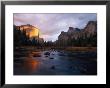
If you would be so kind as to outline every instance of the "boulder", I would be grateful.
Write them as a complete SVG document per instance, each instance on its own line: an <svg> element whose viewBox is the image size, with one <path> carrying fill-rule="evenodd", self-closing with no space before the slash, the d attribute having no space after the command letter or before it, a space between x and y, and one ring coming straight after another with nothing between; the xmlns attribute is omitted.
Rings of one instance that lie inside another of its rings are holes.
<svg viewBox="0 0 110 88"><path fill-rule="evenodd" d="M44 55L50 55L50 52L45 52Z"/></svg>
<svg viewBox="0 0 110 88"><path fill-rule="evenodd" d="M50 59L55 59L52 57L50 57Z"/></svg>
<svg viewBox="0 0 110 88"><path fill-rule="evenodd" d="M51 69L55 69L55 66L52 66Z"/></svg>

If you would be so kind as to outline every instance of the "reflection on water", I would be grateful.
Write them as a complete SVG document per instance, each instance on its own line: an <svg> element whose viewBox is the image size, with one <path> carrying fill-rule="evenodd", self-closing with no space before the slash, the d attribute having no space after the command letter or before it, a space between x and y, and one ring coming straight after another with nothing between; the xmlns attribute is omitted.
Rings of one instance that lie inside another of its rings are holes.
<svg viewBox="0 0 110 88"><path fill-rule="evenodd" d="M97 67L96 56L95 54L97 53L69 53L62 51L41 51L43 52L35 51L36 50L29 52L30 51L20 52L16 52L16 54L14 58L14 75L84 75L89 74L96 75L97 73ZM21 55L18 55L19 54Z"/></svg>
<svg viewBox="0 0 110 88"><path fill-rule="evenodd" d="M36 69L37 71L37 69L39 66L39 61L35 60L31 58L27 58L29 59L25 59L23 65L24 69L26 70L30 73L34 72Z"/></svg>

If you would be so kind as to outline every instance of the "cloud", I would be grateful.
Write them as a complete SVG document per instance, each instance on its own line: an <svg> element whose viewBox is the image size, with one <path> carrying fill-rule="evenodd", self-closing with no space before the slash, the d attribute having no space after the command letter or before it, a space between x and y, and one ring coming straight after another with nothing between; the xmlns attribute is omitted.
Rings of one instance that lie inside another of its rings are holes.
<svg viewBox="0 0 110 88"><path fill-rule="evenodd" d="M48 13L50 14L46 13L42 14L34 13L17 13L15 14L14 15L14 24L17 25L21 25L30 24L34 26L35 26L40 29L41 36L43 36L46 41L55 41L60 33L62 32L60 31L67 31L70 26L76 28L81 28L81 29L85 27L88 21L96 21L97 19L97 14L95 13L56 13L52 14L54 13Z"/></svg>

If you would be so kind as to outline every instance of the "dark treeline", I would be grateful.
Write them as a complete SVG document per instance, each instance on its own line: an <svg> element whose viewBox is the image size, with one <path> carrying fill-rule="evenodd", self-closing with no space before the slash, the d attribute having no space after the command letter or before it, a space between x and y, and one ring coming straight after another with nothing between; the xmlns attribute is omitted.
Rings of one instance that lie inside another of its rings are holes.
<svg viewBox="0 0 110 88"><path fill-rule="evenodd" d="M74 46L84 46L82 47L92 46L96 47L97 45L97 34L96 32L93 36L91 33L90 37L87 37L86 33L85 36L86 37L80 37L76 39L69 37L69 39L65 41L66 40L58 40L54 42L51 41L45 42L40 43L39 41L34 38L30 39L29 36L26 35L26 30L22 30L22 32L19 28L18 30L14 24L14 46L35 46L48 47L52 46L53 47L59 47Z"/></svg>
<svg viewBox="0 0 110 88"><path fill-rule="evenodd" d="M60 40L56 41L57 43L56 42L57 46L77 46L81 47L79 46L86 47L96 47L97 45L97 34L96 32L93 36L91 33L90 37L87 37L85 33L85 37L86 38L82 37L75 39L73 37L73 40L70 36L69 39L65 41L66 40Z"/></svg>

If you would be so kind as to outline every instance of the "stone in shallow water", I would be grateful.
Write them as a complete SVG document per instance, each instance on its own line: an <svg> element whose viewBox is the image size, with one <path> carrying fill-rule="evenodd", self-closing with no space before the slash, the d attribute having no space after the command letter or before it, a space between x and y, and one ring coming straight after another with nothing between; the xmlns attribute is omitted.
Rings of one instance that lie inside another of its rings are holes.
<svg viewBox="0 0 110 88"><path fill-rule="evenodd" d="M47 55L44 57L49 57Z"/></svg>
<svg viewBox="0 0 110 88"><path fill-rule="evenodd" d="M44 55L50 55L50 53L49 52L45 52Z"/></svg>
<svg viewBox="0 0 110 88"><path fill-rule="evenodd" d="M51 69L55 69L55 66L52 66Z"/></svg>
<svg viewBox="0 0 110 88"><path fill-rule="evenodd" d="M50 59L54 59L52 56Z"/></svg>

